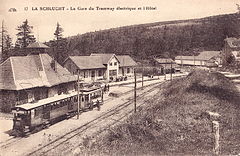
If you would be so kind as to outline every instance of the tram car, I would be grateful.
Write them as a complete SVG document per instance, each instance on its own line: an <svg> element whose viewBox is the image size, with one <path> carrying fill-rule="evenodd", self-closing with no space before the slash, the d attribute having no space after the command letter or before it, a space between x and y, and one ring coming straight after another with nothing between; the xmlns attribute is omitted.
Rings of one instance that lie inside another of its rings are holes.
<svg viewBox="0 0 240 156"><path fill-rule="evenodd" d="M69 93L67 94L63 94L48 98L40 100L36 102L32 103L27 103L22 105L18 105L11 109L14 115L13 122L13 130L22 136L29 132L30 132L37 128L41 127L48 126L58 121L74 115L78 110L78 101L79 103L79 107L80 111L85 111L91 109L97 105L100 109L99 105L103 103L103 90L99 87L94 86L89 88L84 88L80 90L79 94L76 92ZM77 100L79 96L79 101Z"/></svg>

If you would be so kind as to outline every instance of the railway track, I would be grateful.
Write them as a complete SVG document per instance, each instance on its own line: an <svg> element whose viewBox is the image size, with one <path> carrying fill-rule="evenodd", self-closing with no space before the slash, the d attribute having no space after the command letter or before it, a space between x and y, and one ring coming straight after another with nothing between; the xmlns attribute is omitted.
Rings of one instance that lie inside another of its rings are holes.
<svg viewBox="0 0 240 156"><path fill-rule="evenodd" d="M113 121L111 122L110 122L105 126L106 128L101 129L98 131L94 132L91 136L97 136L103 132L109 130L110 130L110 128L114 126L119 123L120 123L126 119L130 114L134 112L134 110L133 109L129 110L125 107L127 111L124 111L124 113L119 115L120 114L114 114L114 118L110 118L108 119ZM69 155L70 152L71 154L73 150L82 145L81 144L81 143L78 144L74 146L71 146L64 150L64 153L61 153L61 155ZM137 109L145 104L144 102L140 104L137 104ZM151 94L153 89L152 89L150 90L149 90L147 94ZM99 123L98 124L98 125L102 125L102 122L101 122ZM142 98L141 96L141 99L146 97L147 96L143 96ZM117 119L113 119L116 118L117 115L118 116ZM123 111L123 110L124 109L120 110ZM131 102L130 104L132 104Z"/></svg>
<svg viewBox="0 0 240 156"><path fill-rule="evenodd" d="M35 150L28 154L27 153L24 155L35 155L35 153L41 153L45 154L50 151L57 147L62 143L66 142L72 138L80 133L85 131L91 127L93 125L94 125L95 120L93 120L89 122L76 129L73 130L62 136L57 138L45 145ZM101 115L100 117L102 120L112 115L120 109L128 105L130 105L132 99L129 100L131 101L126 102L121 105L118 105L118 106L111 109L107 112ZM11 148L11 146L19 142L25 138L12 138L8 140L2 145L0 143L0 150L2 149L6 149ZM142 88L145 90L147 88L152 87L156 85L156 86L160 84L167 82L165 81L161 82L156 82L152 84L146 85ZM120 98L124 95L129 94L127 93L133 92L133 90L129 90L129 91L122 93L119 98ZM149 90L144 92L139 95L137 95L138 98L144 94L145 93L151 91ZM110 101L114 99L115 98L110 98L106 100L105 99L104 103ZM136 89L141 91L142 87L140 87ZM128 114L132 112L131 110ZM124 118L125 118L125 116L121 117ZM118 122L117 120L116 124ZM58 144L56 143L59 142ZM138 81L137 83L139 83ZM75 132L75 136L74 134ZM54 145L55 143L55 147ZM67 141L64 141L65 140ZM52 147L54 148L51 148ZM47 152L44 152L45 151Z"/></svg>
<svg viewBox="0 0 240 156"><path fill-rule="evenodd" d="M0 149L4 149L9 147L13 144L20 142L23 138L17 137L19 138L11 138L0 144ZM124 95L128 94L134 90L130 90L126 92L125 92L120 95L120 97ZM156 84L157 83L152 83L154 84L150 84L143 87L144 88L152 86ZM110 101L114 99L114 96L113 98L109 98L103 102L107 102ZM136 89L138 90L142 88L140 87L138 88ZM112 108L115 109L117 108Z"/></svg>
<svg viewBox="0 0 240 156"><path fill-rule="evenodd" d="M47 153L51 151L56 149L60 145L65 143L76 136L78 136L85 131L94 126L96 126L96 124L101 124L99 123L104 122L104 119L106 119L117 114L117 112L118 112L122 110L127 108L126 107L132 104L132 97L131 99L124 103L117 106L102 114L98 117L79 127L69 132L41 147L35 150L28 154L29 156L32 155L47 155ZM142 99L146 96L142 96L147 92L149 93L156 88L154 87L157 86L161 84L162 83L158 83L156 84L152 84L148 86L145 86L145 90L144 90L139 94L137 96L138 98ZM131 111L127 111L124 116L120 117L123 118L124 118L132 112L132 109ZM132 92L132 90L125 93L123 94L129 94L127 93ZM138 106L138 107L142 105L143 104L139 105ZM150 88L151 89L146 89L146 88ZM115 124L117 123L115 120Z"/></svg>

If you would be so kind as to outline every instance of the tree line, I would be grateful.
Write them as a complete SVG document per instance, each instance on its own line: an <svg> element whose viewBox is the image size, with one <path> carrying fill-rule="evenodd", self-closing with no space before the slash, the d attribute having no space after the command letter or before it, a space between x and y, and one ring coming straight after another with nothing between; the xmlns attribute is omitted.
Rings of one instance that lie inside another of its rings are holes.
<svg viewBox="0 0 240 156"><path fill-rule="evenodd" d="M32 32L33 26L29 25L29 23L27 19L20 25L15 29L18 31L16 35L17 37L16 41L14 46L13 47L12 39L8 33L7 30L4 25L4 21L2 21L1 34L1 50L0 63L2 62L11 56L23 56L28 54L29 52L30 51L26 50L27 46L32 43L36 42L36 39ZM54 35L54 39L47 44L48 45L54 49L53 51L61 51L59 52L63 53L61 50L63 50L65 38L64 40L63 35L63 29L59 23L57 21L56 31L55 29ZM51 53L53 58L55 58L57 61L59 58L57 54L57 52L55 53Z"/></svg>

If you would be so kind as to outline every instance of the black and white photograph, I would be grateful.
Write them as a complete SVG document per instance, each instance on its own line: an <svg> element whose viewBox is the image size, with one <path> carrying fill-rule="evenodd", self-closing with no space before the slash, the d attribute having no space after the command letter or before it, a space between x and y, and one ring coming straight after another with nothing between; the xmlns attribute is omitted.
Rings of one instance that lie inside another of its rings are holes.
<svg viewBox="0 0 240 156"><path fill-rule="evenodd" d="M217 156L240 156L240 0L103 0L0 0L0 156L134 156Z"/></svg>

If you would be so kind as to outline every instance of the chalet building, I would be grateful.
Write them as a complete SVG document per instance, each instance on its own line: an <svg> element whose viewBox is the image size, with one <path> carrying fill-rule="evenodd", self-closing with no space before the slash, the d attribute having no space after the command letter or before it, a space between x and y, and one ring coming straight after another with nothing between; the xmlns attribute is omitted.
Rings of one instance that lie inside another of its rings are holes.
<svg viewBox="0 0 240 156"><path fill-rule="evenodd" d="M16 105L23 104L29 102L33 102L42 99L69 92L74 90L76 79L68 70L64 68L52 59L49 55L45 53L46 47L39 43L38 46L34 47L37 50L31 54L27 56L17 56L11 57L4 61L0 66L0 110L4 112L10 112L11 108Z"/></svg>
<svg viewBox="0 0 240 156"><path fill-rule="evenodd" d="M214 67L216 67L221 64L221 60L220 51L203 51L197 56L179 56L175 57L175 61L178 65L197 66Z"/></svg>
<svg viewBox="0 0 240 156"><path fill-rule="evenodd" d="M130 56L126 55L118 55L118 56L114 54L101 54L93 53L89 56L71 56L64 61L64 67L68 69L72 74L77 75L79 71L80 76L83 80L88 81L94 81L100 79L112 80L120 76L133 76L134 72L134 68L137 64L136 63Z"/></svg>
<svg viewBox="0 0 240 156"><path fill-rule="evenodd" d="M170 58L155 58L154 61L154 65L160 68L161 69L161 73L164 74L165 70L167 74L168 73L178 71L180 70L180 66L174 61Z"/></svg>
<svg viewBox="0 0 240 156"><path fill-rule="evenodd" d="M224 41L224 46L222 50L224 55L225 54L233 55L236 61L240 61L240 39L235 38L231 37L232 38L226 38Z"/></svg>

